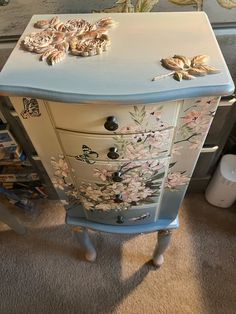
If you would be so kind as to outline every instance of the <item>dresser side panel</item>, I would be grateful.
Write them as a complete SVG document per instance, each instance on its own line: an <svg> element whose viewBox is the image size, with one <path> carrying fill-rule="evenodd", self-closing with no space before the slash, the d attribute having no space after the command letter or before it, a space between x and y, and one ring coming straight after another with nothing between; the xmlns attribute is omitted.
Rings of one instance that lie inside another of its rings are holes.
<svg viewBox="0 0 236 314"><path fill-rule="evenodd" d="M220 100L220 97L206 97L202 98L185 99L179 114L174 140L171 153L171 158L168 173L165 184L165 191L164 191L158 219L172 218L174 219L177 215L187 189L190 180L209 129L218 105Z"/></svg>
<svg viewBox="0 0 236 314"><path fill-rule="evenodd" d="M28 135L34 146L39 158L41 161L47 173L52 181L60 199L67 200L67 197L64 192L60 186L59 182L55 182L55 168L52 163L52 157L56 160L61 156L63 156L63 153L50 117L48 113L47 107L43 100L36 99L32 98L23 97L10 97L11 102L13 105Z"/></svg>

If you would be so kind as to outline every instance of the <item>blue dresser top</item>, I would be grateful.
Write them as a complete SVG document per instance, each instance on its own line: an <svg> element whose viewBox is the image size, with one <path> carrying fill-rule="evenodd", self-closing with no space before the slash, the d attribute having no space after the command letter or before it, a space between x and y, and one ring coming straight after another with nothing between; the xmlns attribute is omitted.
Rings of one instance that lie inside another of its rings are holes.
<svg viewBox="0 0 236 314"><path fill-rule="evenodd" d="M156 13L138 13L88 14L58 15L62 21L74 18L81 18L94 22L103 17L112 17L118 24L109 30L109 36L111 40L111 48L100 55L89 57L78 57L69 55L60 63L50 67L46 62L39 62L39 55L25 51L20 48L20 43L26 35L39 30L33 27L34 23L39 20L52 18L54 15L34 15L0 74L0 94L34 97L58 101L73 102L96 102L105 101L109 102L146 103L205 96L219 96L232 94L234 85L212 30L206 14L201 12ZM176 54L183 55L191 58L197 55L204 54L210 57L209 64L221 70L221 73L198 77L193 80L183 80L179 82L170 77L155 81L151 81L154 76L171 72L160 65L160 59L171 57Z"/></svg>

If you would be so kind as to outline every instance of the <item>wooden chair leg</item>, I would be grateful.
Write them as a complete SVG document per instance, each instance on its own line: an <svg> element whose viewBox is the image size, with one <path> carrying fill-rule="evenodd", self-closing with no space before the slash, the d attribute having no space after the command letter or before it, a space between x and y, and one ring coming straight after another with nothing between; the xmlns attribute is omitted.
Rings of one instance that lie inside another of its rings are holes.
<svg viewBox="0 0 236 314"><path fill-rule="evenodd" d="M153 264L157 267L159 267L163 264L164 260L163 254L167 248L170 242L171 236L171 231L169 230L159 230L157 236L157 242L154 250L153 257Z"/></svg>

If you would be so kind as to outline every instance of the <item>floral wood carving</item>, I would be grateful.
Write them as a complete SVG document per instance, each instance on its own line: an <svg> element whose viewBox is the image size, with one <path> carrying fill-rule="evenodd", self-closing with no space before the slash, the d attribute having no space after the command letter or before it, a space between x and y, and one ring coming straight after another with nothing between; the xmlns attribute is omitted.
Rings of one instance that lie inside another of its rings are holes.
<svg viewBox="0 0 236 314"><path fill-rule="evenodd" d="M22 41L22 48L30 52L38 53L41 61L47 60L48 64L53 65L63 60L68 52L73 55L85 57L97 55L107 50L110 45L110 41L107 34L108 28L115 24L111 18L103 18L92 24L82 19L73 19L63 22L56 16L48 20L39 20L33 26L42 30L40 32L28 34Z"/></svg>
<svg viewBox="0 0 236 314"><path fill-rule="evenodd" d="M204 76L210 74L215 74L220 72L220 70L214 67L206 64L209 60L209 56L205 55L197 55L191 59L187 57L180 55L175 55L169 58L161 59L161 63L163 67L169 70L172 70L172 72L162 75L157 76L152 79L152 82L166 77L171 76L178 81L182 81L182 79L186 80L190 80L194 79L199 76Z"/></svg>

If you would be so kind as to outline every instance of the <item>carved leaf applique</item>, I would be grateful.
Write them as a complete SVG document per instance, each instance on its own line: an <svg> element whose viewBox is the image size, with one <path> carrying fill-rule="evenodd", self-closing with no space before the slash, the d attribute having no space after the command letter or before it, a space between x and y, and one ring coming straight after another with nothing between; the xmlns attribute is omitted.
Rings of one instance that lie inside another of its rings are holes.
<svg viewBox="0 0 236 314"><path fill-rule="evenodd" d="M198 65L202 65L207 63L209 59L209 56L205 55L198 55L194 57L191 61L191 66L193 66L193 67Z"/></svg>
<svg viewBox="0 0 236 314"><path fill-rule="evenodd" d="M214 67L206 64L209 60L209 56L205 55L197 55L191 59L182 55L174 55L174 57L167 58L161 59L161 63L163 67L169 70L172 70L172 72L154 77L151 81L155 81L172 75L174 79L178 81L195 79L196 77L203 76L210 74L216 74L220 72L220 70Z"/></svg>
<svg viewBox="0 0 236 314"><path fill-rule="evenodd" d="M184 63L181 59L175 58L174 57L172 58L161 59L161 62L162 66L166 68L167 69L178 71L178 70L182 70L184 67Z"/></svg>

